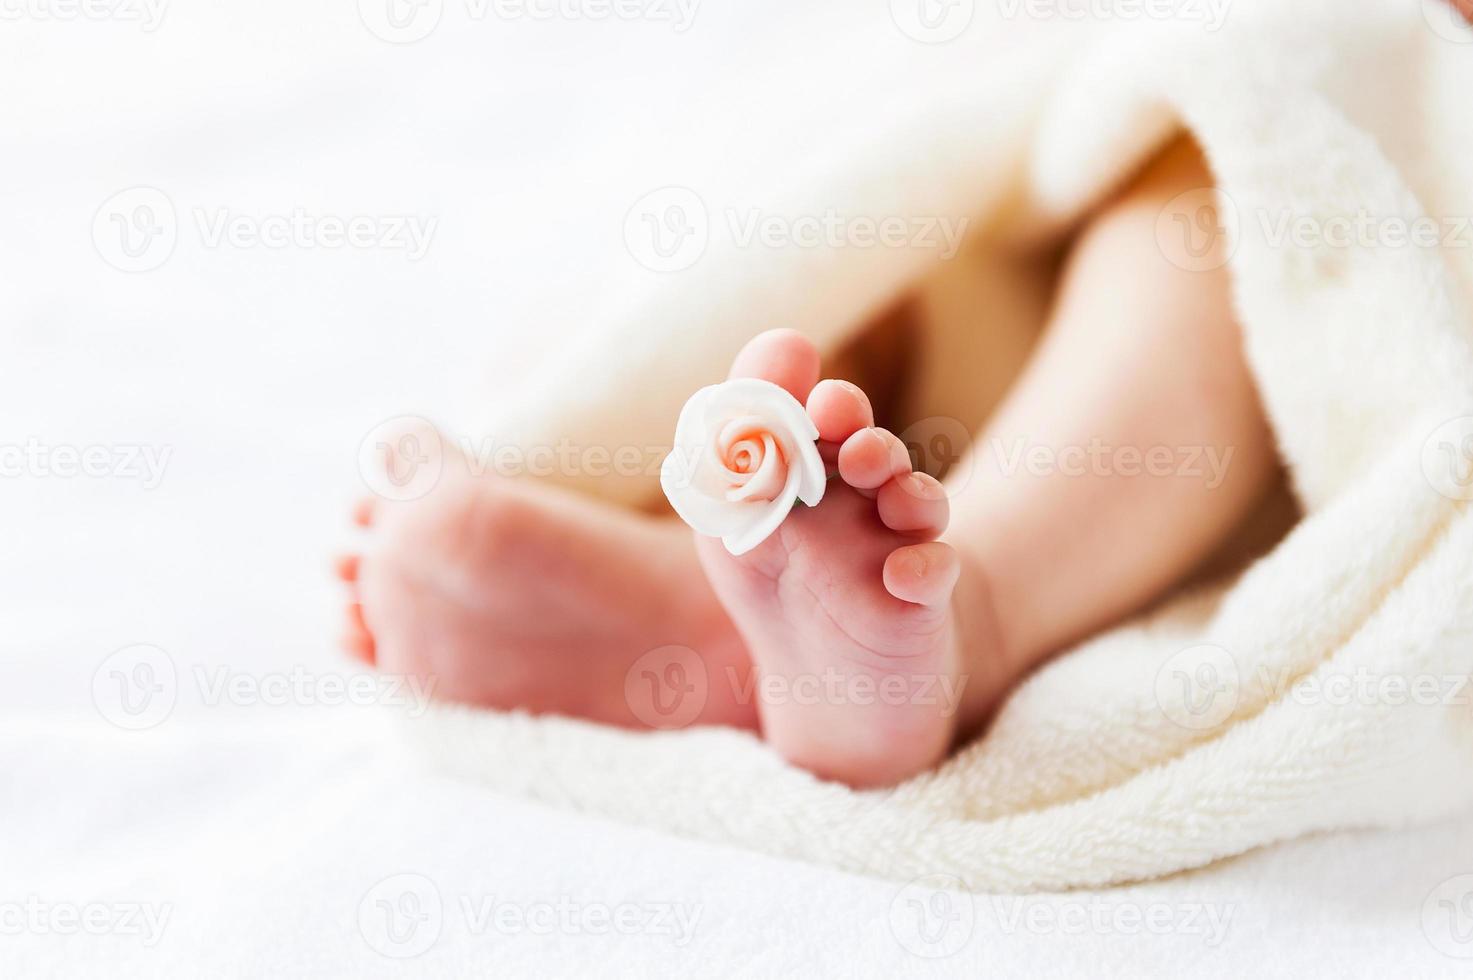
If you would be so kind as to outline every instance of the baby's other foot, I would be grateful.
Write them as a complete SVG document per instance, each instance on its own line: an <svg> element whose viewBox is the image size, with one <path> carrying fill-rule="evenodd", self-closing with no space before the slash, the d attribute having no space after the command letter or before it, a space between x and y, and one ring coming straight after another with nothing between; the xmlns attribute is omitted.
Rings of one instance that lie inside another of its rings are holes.
<svg viewBox="0 0 1473 980"><path fill-rule="evenodd" d="M669 646L690 648L714 669L748 670L739 638L703 577L689 537L678 521L644 516L546 485L470 471L469 460L431 431L418 434L420 443L446 444L443 475L429 493L412 501L366 500L355 507L352 520L365 529L363 552L338 559L336 573L349 587L343 645L352 656L387 673L421 678L436 699L489 707L566 715L637 728L665 724L627 691L631 673L647 653ZM685 723L754 726L755 712L714 685Z"/></svg>

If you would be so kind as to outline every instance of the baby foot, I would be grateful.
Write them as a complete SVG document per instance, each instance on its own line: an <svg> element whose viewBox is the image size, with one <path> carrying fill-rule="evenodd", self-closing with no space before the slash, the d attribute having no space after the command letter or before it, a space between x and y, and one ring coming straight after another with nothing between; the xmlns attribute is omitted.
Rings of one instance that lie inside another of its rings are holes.
<svg viewBox="0 0 1473 980"><path fill-rule="evenodd" d="M741 557L732 557L717 539L700 538L696 544L708 578L742 636L757 668L755 696L765 737L786 759L819 775L862 787L889 785L927 769L943 759L957 730L967 676L962 669L962 633L952 604L962 565L952 546L935 540L948 523L949 505L945 490L931 476L913 472L907 450L893 434L875 427L869 401L857 387L842 381L818 381L818 354L807 340L790 331L773 331L753 340L737 359L732 375L761 377L787 388L806 408L820 435L820 450L838 466L818 507L797 507L770 538Z"/></svg>
<svg viewBox="0 0 1473 980"><path fill-rule="evenodd" d="M407 502L375 499L358 504L353 519L370 533L364 554L339 558L337 572L350 588L343 645L355 657L388 673L418 676L431 683L434 698L482 706L561 714L632 727L659 723L626 696L626 677L644 654L668 646L690 647L706 664L745 672L749 662L737 634L703 578L688 534L678 521L656 519L606 505L549 486L470 472L464 457L449 451L439 483L425 497ZM693 722L755 727L755 712L713 684Z"/></svg>

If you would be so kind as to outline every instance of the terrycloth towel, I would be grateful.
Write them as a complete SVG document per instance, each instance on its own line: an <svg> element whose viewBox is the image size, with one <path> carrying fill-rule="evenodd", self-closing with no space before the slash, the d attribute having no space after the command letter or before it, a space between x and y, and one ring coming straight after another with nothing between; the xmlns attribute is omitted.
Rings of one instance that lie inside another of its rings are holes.
<svg viewBox="0 0 1473 980"><path fill-rule="evenodd" d="M996 306L1036 326L1048 254L1088 211L1182 129L1202 144L1216 177L1245 347L1305 517L1269 554L1230 582L1194 590L1059 657L1016 690L987 733L936 771L886 793L855 793L786 766L750 735L721 729L635 735L568 720L446 709L413 729L441 765L493 786L675 832L901 879L945 873L980 891L1091 886L1163 875L1315 830L1426 820L1472 804L1473 522L1468 513L1473 443L1473 144L1466 103L1473 86L1473 31L1459 27L1439 0L1185 2L1172 17L1145 14L1153 4L952 4L962 21L915 21L896 0L896 26L925 40L858 51L832 21L794 47L793 62L752 83L751 114L805 80L856 79L797 153L772 145L771 186L754 198L772 215L964 216L972 221L966 278L1007 283ZM927 242L894 248L742 248L722 223L737 190L694 189L711 222L705 251L691 267L634 280L629 305L592 327L558 374L541 379L501 431L528 441L610 446L668 443L679 405L696 386L719 379L731 354L756 331L794 325L832 349L890 298L963 272ZM936 375L926 413L962 416L953 352L994 340L1016 352L1017 333L938 330L921 369ZM582 488L632 503L650 485L587 479ZM1204 230L1163 221L1162 241ZM973 356L960 369L976 377L991 361ZM722 133L695 128L691 135L720 147Z"/></svg>

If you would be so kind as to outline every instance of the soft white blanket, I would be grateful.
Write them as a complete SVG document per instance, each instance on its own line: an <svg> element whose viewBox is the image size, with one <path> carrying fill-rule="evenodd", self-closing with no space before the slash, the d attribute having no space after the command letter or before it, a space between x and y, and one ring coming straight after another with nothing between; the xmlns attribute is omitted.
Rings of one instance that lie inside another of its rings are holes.
<svg viewBox="0 0 1473 980"><path fill-rule="evenodd" d="M1453 980L1467 974L1437 899L1450 867L1473 868L1473 826L1447 824L1410 833L1344 833L1271 849L1188 876L1095 892L954 897L930 922L929 943L919 931L929 908L925 889L651 832L504 797L429 773L402 750L393 727L350 710L201 725L181 719L138 737L107 732L99 721L0 721L0 799L7 833L0 837L0 971L5 977L116 980L167 977L455 978L718 977L1078 977L1412 976ZM440 899L420 907L426 918L400 920L400 944L385 944L383 899L393 912L400 887ZM97 907L111 927L97 935L69 929L57 910ZM598 909L628 916L622 932L598 923ZM17 914L37 919L47 930L15 929Z"/></svg>
<svg viewBox="0 0 1473 980"><path fill-rule="evenodd" d="M979 889L1084 886L1154 877L1315 830L1428 820L1473 802L1468 679L1473 662L1473 530L1466 505L1472 408L1473 158L1464 102L1473 80L1468 36L1430 4L1240 1L1221 24L1200 20L1198 3L1167 19L1032 22L980 4L966 30L944 47L866 45L868 35L812 37L744 95L757 109L806 77L853 80L843 109L814 124L801 154L777 142L737 150L769 183L713 181L697 191L712 225L705 254L686 271L636 279L629 303L593 325L560 370L540 378L497 433L584 445L658 445L688 391L719 376L723 362L754 331L793 324L833 346L870 310L920 281L939 259L935 248L745 249L721 222L745 200L778 214L969 216L992 265L1028 266L1020 245L1051 242L1177 130L1187 128L1206 149L1228 216L1235 294L1251 363L1306 517L1274 551L1234 581L1193 593L1070 651L1017 690L988 733L936 772L886 794L857 794L781 765L752 737L719 730L639 736L550 719L448 711L415 730L439 764L495 786L681 833L902 879L943 872ZM586 479L584 488L629 500L649 488ZM715 149L731 136L692 124L690 138Z"/></svg>

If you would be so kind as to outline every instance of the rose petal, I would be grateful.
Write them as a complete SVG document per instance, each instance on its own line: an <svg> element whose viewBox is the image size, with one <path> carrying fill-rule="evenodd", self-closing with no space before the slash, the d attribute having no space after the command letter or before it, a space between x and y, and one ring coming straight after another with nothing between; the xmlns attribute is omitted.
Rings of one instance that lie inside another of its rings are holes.
<svg viewBox="0 0 1473 980"><path fill-rule="evenodd" d="M797 486L796 494L807 506L816 506L822 499L827 485L827 472L817 447L818 431L804 408L786 389L761 379L733 379L721 385L721 397L702 407L709 422L719 425L719 414L724 409L730 414L732 407L770 419L771 431L778 435L790 468L799 470L802 477Z"/></svg>
<svg viewBox="0 0 1473 980"><path fill-rule="evenodd" d="M718 429L726 420L734 417L752 415L763 419L769 429L775 432L791 432L795 439L817 442L818 432L802 405L789 393L778 385L761 379L742 378L730 380L716 387L721 394L703 404L703 416L709 429Z"/></svg>
<svg viewBox="0 0 1473 980"><path fill-rule="evenodd" d="M797 448L797 455L789 460L790 470L799 474L797 495L808 507L816 506L821 502L826 489L828 477L827 470L816 442L802 442Z"/></svg>
<svg viewBox="0 0 1473 980"><path fill-rule="evenodd" d="M763 458L760 468L749 476L745 483L728 491L725 497L733 502L746 501L760 502L771 501L779 497L785 489L789 473L783 454L772 434L766 433L763 439Z"/></svg>
<svg viewBox="0 0 1473 980"><path fill-rule="evenodd" d="M745 415L722 424L712 447L717 455L719 463L731 484L740 485L745 484L753 474L751 470L744 471L733 469L730 464L730 454L741 442L756 442L756 448L761 449L760 436L767 434L767 425L758 415Z"/></svg>
<svg viewBox="0 0 1473 980"><path fill-rule="evenodd" d="M722 542L732 556L739 556L751 551L770 537L789 515L797 498L797 484L801 477L798 471L789 469L787 482L781 494L769 503L761 505L748 505L759 511L749 525L741 530L722 536Z"/></svg>
<svg viewBox="0 0 1473 980"><path fill-rule="evenodd" d="M662 488L677 514L696 532L709 537L723 537L747 526L752 518L741 512L741 508L725 500L724 494L711 495L699 489L702 482L700 470L712 470L709 459L697 461L695 478L683 472L686 464L673 453L666 460L661 473Z"/></svg>

